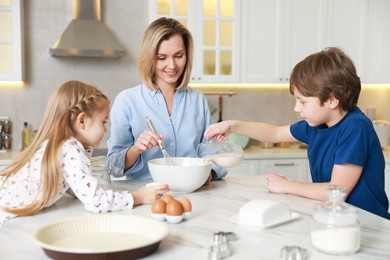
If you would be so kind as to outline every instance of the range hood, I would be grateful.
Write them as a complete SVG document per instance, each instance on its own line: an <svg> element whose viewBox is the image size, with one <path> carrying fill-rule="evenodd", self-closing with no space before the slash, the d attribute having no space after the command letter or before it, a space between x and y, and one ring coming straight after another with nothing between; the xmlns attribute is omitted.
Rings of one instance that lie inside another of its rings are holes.
<svg viewBox="0 0 390 260"><path fill-rule="evenodd" d="M71 22L57 41L49 50L49 54L53 56L93 57L102 57L113 58L120 57L126 54L126 52L115 36L101 20L101 5L100 0L73 0L73 18Z"/></svg>

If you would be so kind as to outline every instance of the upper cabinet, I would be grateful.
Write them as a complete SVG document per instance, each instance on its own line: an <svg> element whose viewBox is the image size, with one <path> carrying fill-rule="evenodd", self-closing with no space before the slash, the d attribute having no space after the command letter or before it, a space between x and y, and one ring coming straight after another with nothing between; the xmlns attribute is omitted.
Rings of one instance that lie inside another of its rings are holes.
<svg viewBox="0 0 390 260"><path fill-rule="evenodd" d="M22 58L23 60L22 49L22 25L21 18L22 9L21 0L0 0L0 74L0 81L23 81L23 65Z"/></svg>
<svg viewBox="0 0 390 260"><path fill-rule="evenodd" d="M192 82L288 83L293 66L308 55L332 46L341 48L351 57L354 62L362 83L390 83L390 33L386 32L390 29L390 17L388 13L390 6L389 0L245 0L150 0L150 21L162 16L170 16L179 20L189 28L193 35L195 43L195 56Z"/></svg>
<svg viewBox="0 0 390 260"><path fill-rule="evenodd" d="M201 1L197 0L149 0L149 20L151 22L160 17L171 17L178 20L190 30L194 40L194 58L191 82L238 82L239 78L240 56L239 57L240 29L240 5L238 0L205 0Z"/></svg>
<svg viewBox="0 0 390 260"><path fill-rule="evenodd" d="M360 77L362 82L367 83L371 81L371 80L368 76L370 68L368 62L370 51L367 47L368 40L368 29L373 26L369 20L369 9L368 2L374 2L376 1L360 0L331 0L326 2L326 25L324 33L323 33L325 41L324 47L333 46L341 48L350 56L354 63L359 77Z"/></svg>
<svg viewBox="0 0 390 260"><path fill-rule="evenodd" d="M288 83L291 72L296 63L300 61L310 54L331 46L339 47L348 53L355 63L359 75L366 75L367 68L366 64L368 15L367 0L248 0L244 0L242 4L242 27L241 52L242 56L241 77L242 82Z"/></svg>
<svg viewBox="0 0 390 260"><path fill-rule="evenodd" d="M368 78L367 82L372 83L390 83L390 17L389 13L390 7L390 0L377 0L375 1L369 1L369 22L367 50L369 50L366 55L368 61L367 65L369 69L367 76Z"/></svg>
<svg viewBox="0 0 390 260"><path fill-rule="evenodd" d="M269 83L285 83L289 81L289 75L294 64L309 54L319 50L323 44L324 40L322 34L324 24L325 14L322 0L246 0L242 2L242 35L241 44L242 48L241 53L241 81L248 83L264 82Z"/></svg>

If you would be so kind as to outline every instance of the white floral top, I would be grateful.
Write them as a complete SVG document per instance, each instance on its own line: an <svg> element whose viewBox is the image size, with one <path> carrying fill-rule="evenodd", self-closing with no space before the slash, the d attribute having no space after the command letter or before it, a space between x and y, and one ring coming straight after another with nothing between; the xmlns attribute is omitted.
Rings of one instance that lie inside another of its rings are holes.
<svg viewBox="0 0 390 260"><path fill-rule="evenodd" d="M126 191L118 192L111 190L104 190L98 186L98 182L91 174L90 158L92 153L92 149L84 149L82 144L72 137L63 144L60 157L61 165L59 188L59 193L51 203L47 207L51 206L60 199L63 194L70 188L78 198L84 205L86 209L97 213L115 211L129 209L133 208L133 197L131 193ZM40 176L42 157L46 147L47 143L46 141L26 165L18 172L9 178L0 192L0 207L17 208L30 203L41 196L39 192L40 182ZM0 228L2 214L4 219L4 211L0 216ZM3 183L0 176L0 188Z"/></svg>

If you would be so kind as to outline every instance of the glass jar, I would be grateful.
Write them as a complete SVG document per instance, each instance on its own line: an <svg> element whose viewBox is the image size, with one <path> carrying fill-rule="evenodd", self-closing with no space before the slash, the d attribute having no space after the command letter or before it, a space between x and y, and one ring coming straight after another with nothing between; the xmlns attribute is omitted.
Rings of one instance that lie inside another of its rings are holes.
<svg viewBox="0 0 390 260"><path fill-rule="evenodd" d="M4 129L2 129L4 134L11 134L11 121L9 120L5 120L3 123L2 128Z"/></svg>
<svg viewBox="0 0 390 260"><path fill-rule="evenodd" d="M3 138L2 143L3 143L2 147L5 149L11 149L11 136L9 135L4 135Z"/></svg>
<svg viewBox="0 0 390 260"><path fill-rule="evenodd" d="M358 211L344 202L343 199L346 194L346 191L344 187L339 185L331 185L326 190L328 198L326 202L316 205L314 208L313 218L311 230L311 244L318 250L324 253L336 255L341 255L352 254L358 251L360 247L360 227L358 219Z"/></svg>

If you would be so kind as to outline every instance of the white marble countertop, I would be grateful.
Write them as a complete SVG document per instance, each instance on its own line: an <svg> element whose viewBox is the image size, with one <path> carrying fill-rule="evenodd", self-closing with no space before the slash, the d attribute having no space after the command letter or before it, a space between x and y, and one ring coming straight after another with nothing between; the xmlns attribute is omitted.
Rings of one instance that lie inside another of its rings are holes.
<svg viewBox="0 0 390 260"><path fill-rule="evenodd" d="M238 240L231 242L233 254L229 259L279 259L282 246L299 246L307 249L310 259L390 259L390 221L359 209L359 220L361 224L361 249L356 254L348 256L333 256L320 253L310 245L310 225L313 206L319 202L289 195L267 193L265 180L263 176L227 176L223 181L213 181L210 185L190 194L172 194L175 198L186 197L190 199L193 205L193 212L191 218L178 224L169 224L170 230L169 234L161 243L158 250L146 259L207 259L209 247L213 244L213 233L220 231L229 232L235 232L238 236ZM0 233L0 250L2 259L47 259L42 249L34 243L31 237L32 233L41 225L64 218L78 216L95 214L86 211L78 200L66 195L54 206L34 216L14 218L8 221ZM248 201L261 198L288 203L291 210L300 214L299 218L287 223L264 230L247 229L230 221L231 216L238 214L239 208ZM151 205L142 205L127 211L108 213L111 214L129 214L150 217ZM134 190L145 183L114 182L116 187Z"/></svg>

